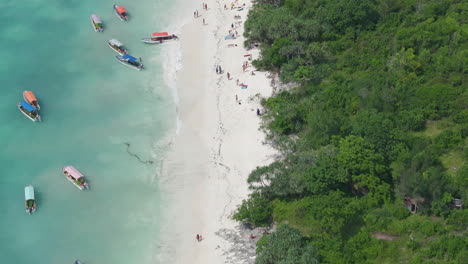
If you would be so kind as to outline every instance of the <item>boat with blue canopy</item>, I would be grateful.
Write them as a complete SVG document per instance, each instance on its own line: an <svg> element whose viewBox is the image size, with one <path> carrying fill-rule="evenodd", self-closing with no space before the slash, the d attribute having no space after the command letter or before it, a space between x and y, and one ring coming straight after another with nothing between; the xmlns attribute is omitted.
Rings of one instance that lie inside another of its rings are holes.
<svg viewBox="0 0 468 264"><path fill-rule="evenodd" d="M141 62L141 59L138 59L130 55L126 54L122 56L119 55L115 57L123 64L129 67L133 68L137 70L141 70L144 66Z"/></svg>
<svg viewBox="0 0 468 264"><path fill-rule="evenodd" d="M91 22L95 31L95 32L99 32L103 31L103 24L99 16L95 14L92 14L91 17Z"/></svg>
<svg viewBox="0 0 468 264"><path fill-rule="evenodd" d="M29 185L27 185L24 190L25 192L25 199L26 213L30 214L36 210L36 203L35 199L34 190L33 186Z"/></svg>
<svg viewBox="0 0 468 264"><path fill-rule="evenodd" d="M18 103L18 109L27 117L34 122L39 121L41 121L41 118L39 114L38 113L38 109L33 106L25 101L22 101Z"/></svg>

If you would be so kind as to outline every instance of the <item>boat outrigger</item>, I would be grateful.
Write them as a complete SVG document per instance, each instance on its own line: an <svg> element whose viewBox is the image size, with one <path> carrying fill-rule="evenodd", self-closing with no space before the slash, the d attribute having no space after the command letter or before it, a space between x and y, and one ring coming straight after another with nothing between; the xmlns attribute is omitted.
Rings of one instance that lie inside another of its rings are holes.
<svg viewBox="0 0 468 264"><path fill-rule="evenodd" d="M36 210L36 205L34 193L34 189L31 185L27 185L25 188L25 199L26 213L30 214Z"/></svg>
<svg viewBox="0 0 468 264"><path fill-rule="evenodd" d="M108 40L107 42L110 48L114 50L116 52L121 55L123 55L127 54L127 50L123 47L123 44L119 41L115 39L110 39L112 40Z"/></svg>
<svg viewBox="0 0 468 264"><path fill-rule="evenodd" d="M99 16L95 14L92 14L91 17L91 22L95 31L98 32L100 32L104 30L103 25L101 20Z"/></svg>
<svg viewBox="0 0 468 264"><path fill-rule="evenodd" d="M85 176L72 166L67 166L63 168L63 172L64 174L70 182L72 182L75 186L81 190L88 189L89 189L89 186L87 182L85 181L84 177Z"/></svg>
<svg viewBox="0 0 468 264"><path fill-rule="evenodd" d="M156 32L152 33L152 38L143 38L142 40L144 43L153 44L161 43L166 42L172 40L177 40L178 38L175 34L169 35L169 33L167 32Z"/></svg>
<svg viewBox="0 0 468 264"><path fill-rule="evenodd" d="M38 109L33 106L25 101L22 101L18 103L18 109L27 117L34 122L39 121L41 121L41 118L39 114L38 113Z"/></svg>
<svg viewBox="0 0 468 264"><path fill-rule="evenodd" d="M114 8L116 15L123 21L127 21L128 19L128 14L126 9L125 8L125 7L114 4L113 8Z"/></svg>
<svg viewBox="0 0 468 264"><path fill-rule="evenodd" d="M40 106L36 97L32 91L24 91L23 93L23 97L25 101L34 107L38 110L40 110Z"/></svg>
<svg viewBox="0 0 468 264"><path fill-rule="evenodd" d="M123 64L137 70L141 70L144 66L141 62L141 59L137 59L134 57L127 54L126 54L122 56L119 55L115 57Z"/></svg>

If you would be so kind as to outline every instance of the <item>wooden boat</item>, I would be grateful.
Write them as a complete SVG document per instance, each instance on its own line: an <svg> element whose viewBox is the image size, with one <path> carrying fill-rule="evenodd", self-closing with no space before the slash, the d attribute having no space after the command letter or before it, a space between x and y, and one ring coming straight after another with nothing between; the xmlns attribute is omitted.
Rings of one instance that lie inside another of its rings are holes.
<svg viewBox="0 0 468 264"><path fill-rule="evenodd" d="M34 188L30 185L27 185L25 188L25 199L26 213L30 214L36 210L36 204L34 192Z"/></svg>
<svg viewBox="0 0 468 264"><path fill-rule="evenodd" d="M38 112L37 108L36 108L30 104L25 101L22 101L18 103L18 109L27 117L34 122L39 121L41 121L41 118Z"/></svg>
<svg viewBox="0 0 468 264"><path fill-rule="evenodd" d="M67 179L72 183L78 188L81 190L88 189L89 189L89 186L87 182L85 181L83 173L82 175L77 169L76 169L72 166L67 166L63 168L63 172Z"/></svg>
<svg viewBox="0 0 468 264"><path fill-rule="evenodd" d="M113 7L116 14L122 21L127 21L128 19L128 14L125 8L125 7L114 4L114 6Z"/></svg>
<svg viewBox="0 0 468 264"><path fill-rule="evenodd" d="M127 50L123 47L123 44L119 41L115 39L112 39L107 41L109 47L119 54L122 55L123 55L127 54Z"/></svg>
<svg viewBox="0 0 468 264"><path fill-rule="evenodd" d="M24 91L23 93L23 97L26 102L33 106L38 110L40 110L40 106L36 97L32 91Z"/></svg>
<svg viewBox="0 0 468 264"><path fill-rule="evenodd" d="M100 32L104 30L103 25L101 20L100 17L95 14L92 14L91 17L91 22L95 31L98 32Z"/></svg>
<svg viewBox="0 0 468 264"><path fill-rule="evenodd" d="M152 44L157 44L173 40L177 40L178 38L175 34L169 35L168 32L156 32L152 33L152 38L144 38L141 40L145 43Z"/></svg>
<svg viewBox="0 0 468 264"><path fill-rule="evenodd" d="M133 68L137 70L141 70L144 66L141 62L141 59L137 59L134 57L127 54L126 54L122 56L119 55L115 57L123 64L129 67Z"/></svg>

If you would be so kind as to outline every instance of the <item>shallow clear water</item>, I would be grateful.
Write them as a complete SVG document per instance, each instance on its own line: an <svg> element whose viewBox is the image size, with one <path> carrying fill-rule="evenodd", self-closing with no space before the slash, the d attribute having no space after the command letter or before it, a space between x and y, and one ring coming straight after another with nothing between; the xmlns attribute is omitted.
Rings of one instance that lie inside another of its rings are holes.
<svg viewBox="0 0 468 264"><path fill-rule="evenodd" d="M165 140L169 137L175 123L173 100L170 89L164 84L159 47L142 44L139 39L154 31L165 30L173 5L170 0L113 1L71 0L2 0L0 20L0 122L0 263L30 264L73 263L76 258L88 263L150 263L158 237L159 201L157 178ZM106 40L116 38L124 43L133 56L142 58L147 70L140 72L124 66L115 59L116 53L107 47ZM39 100L43 122L33 123L19 112L16 105L22 98L23 90L33 90ZM73 165L87 176L92 190L83 192L74 187L60 172L64 165ZM38 209L31 217L24 212L24 187L28 184L35 186ZM114 3L124 5L130 13L130 22L121 22L111 9ZM105 32L97 33L91 28L90 17L92 13L98 14L104 22ZM159 14L155 20L156 10L169 10Z"/></svg>

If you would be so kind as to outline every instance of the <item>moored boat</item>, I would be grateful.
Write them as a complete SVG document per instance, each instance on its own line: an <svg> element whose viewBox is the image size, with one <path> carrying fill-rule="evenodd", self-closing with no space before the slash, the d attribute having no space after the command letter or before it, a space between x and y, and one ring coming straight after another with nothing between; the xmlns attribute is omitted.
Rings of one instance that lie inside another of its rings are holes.
<svg viewBox="0 0 468 264"><path fill-rule="evenodd" d="M36 97L32 91L24 91L23 93L23 97L26 102L33 106L38 110L40 110L40 106Z"/></svg>
<svg viewBox="0 0 468 264"><path fill-rule="evenodd" d="M128 19L128 14L126 9L125 8L125 7L114 4L114 6L113 7L116 14L122 21L127 21Z"/></svg>
<svg viewBox="0 0 468 264"><path fill-rule="evenodd" d="M179 38L174 34L169 35L169 33L167 32L156 32L152 33L152 38L143 38L142 40L144 43L153 44L161 43L173 40L177 40Z"/></svg>
<svg viewBox="0 0 468 264"><path fill-rule="evenodd" d="M36 210L36 204L34 192L34 188L30 185L27 185L25 188L25 199L26 213L30 214Z"/></svg>
<svg viewBox="0 0 468 264"><path fill-rule="evenodd" d="M123 55L127 54L127 50L123 47L123 44L119 41L115 39L110 39L112 40L108 40L107 42L110 48L121 55Z"/></svg>
<svg viewBox="0 0 468 264"><path fill-rule="evenodd" d="M27 117L34 122L39 121L41 121L41 118L38 112L37 108L36 108L30 104L25 101L22 101L18 103L18 109Z"/></svg>
<svg viewBox="0 0 468 264"><path fill-rule="evenodd" d="M99 16L95 14L92 14L91 17L91 22L95 31L98 32L100 32L104 30L103 25L101 20Z"/></svg>
<svg viewBox="0 0 468 264"><path fill-rule="evenodd" d="M130 55L126 54L122 56L119 55L115 57L123 64L129 67L133 68L137 70L141 70L144 66L141 62L141 59L137 59Z"/></svg>
<svg viewBox="0 0 468 264"><path fill-rule="evenodd" d="M71 182L78 188L81 190L88 189L89 187L88 183L85 181L84 176L84 175L72 166L67 166L63 168L63 172L67 179Z"/></svg>
<svg viewBox="0 0 468 264"><path fill-rule="evenodd" d="M83 264L80 260L76 260L75 263L76 264Z"/></svg>

